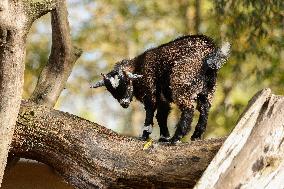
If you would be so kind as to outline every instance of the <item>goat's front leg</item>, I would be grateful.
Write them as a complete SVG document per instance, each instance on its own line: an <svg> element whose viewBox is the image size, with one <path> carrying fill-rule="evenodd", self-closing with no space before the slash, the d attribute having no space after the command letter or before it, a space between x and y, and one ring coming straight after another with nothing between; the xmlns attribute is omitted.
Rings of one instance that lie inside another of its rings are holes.
<svg viewBox="0 0 284 189"><path fill-rule="evenodd" d="M141 140L145 140L149 139L149 135L152 133L153 125L153 120L155 109L156 109L154 103L150 102L146 102L145 105L146 116L143 131L142 129L142 133Z"/></svg>
<svg viewBox="0 0 284 189"><path fill-rule="evenodd" d="M171 139L171 143L175 143L179 141L183 137L190 131L194 112L194 107L192 106L189 107L182 110L182 112L181 117L178 124L177 123L177 128L175 133L173 137Z"/></svg>

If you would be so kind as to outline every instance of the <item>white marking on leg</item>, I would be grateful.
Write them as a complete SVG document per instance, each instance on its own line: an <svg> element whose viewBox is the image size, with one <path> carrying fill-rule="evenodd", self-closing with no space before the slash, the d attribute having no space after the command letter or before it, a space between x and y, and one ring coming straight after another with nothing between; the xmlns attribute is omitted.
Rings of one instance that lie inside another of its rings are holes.
<svg viewBox="0 0 284 189"><path fill-rule="evenodd" d="M160 139L168 139L166 140L170 139L170 137L166 137L162 135L160 135Z"/></svg>
<svg viewBox="0 0 284 189"><path fill-rule="evenodd" d="M149 126L144 126L142 130L142 132L143 134L143 131L147 131L148 133L152 133L153 127L153 125L147 125Z"/></svg>

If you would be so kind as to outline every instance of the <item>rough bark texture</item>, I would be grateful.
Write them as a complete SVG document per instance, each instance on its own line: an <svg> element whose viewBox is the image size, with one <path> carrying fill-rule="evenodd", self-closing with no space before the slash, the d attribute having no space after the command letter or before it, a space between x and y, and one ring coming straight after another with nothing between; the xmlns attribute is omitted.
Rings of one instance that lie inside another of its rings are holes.
<svg viewBox="0 0 284 189"><path fill-rule="evenodd" d="M26 8L22 2L15 1L1 0L0 5L0 187L3 176L10 143L11 143L14 128L19 110L22 91L23 83L24 65L23 61L25 56L25 43L26 37L31 21L27 17Z"/></svg>
<svg viewBox="0 0 284 189"><path fill-rule="evenodd" d="M14 127L19 110L24 78L24 62L26 46L26 37L33 22L40 17L50 11L52 11L53 30L55 31L53 37L53 46L50 61L52 65L48 66L53 68L56 72L61 74L60 77L53 78L60 84L52 88L50 93L42 89L41 93L40 98L43 98L47 105L54 105L71 71L72 66L80 55L81 51L71 46L70 37L65 0L20 0L16 1L8 0L1 0L0 5L0 187L1 184L9 148L12 138ZM55 59L57 58L61 60L59 62L60 66L55 66ZM42 81L44 77L42 75L40 81Z"/></svg>
<svg viewBox="0 0 284 189"><path fill-rule="evenodd" d="M12 145L11 153L16 156L29 158L41 161L51 166L67 181L78 188L125 188L129 187L140 188L188 188L193 187L197 180L220 147L224 139L215 139L195 142L174 146L155 144L149 150L143 150L144 142L132 138L120 136L105 128L70 114L54 110L23 101L19 115Z"/></svg>
<svg viewBox="0 0 284 189"><path fill-rule="evenodd" d="M273 95L269 89L265 89L257 94L250 102L248 107L239 121L236 127L227 139L222 147L210 164L202 177L194 189L199 189L216 188L214 189L229 188L284 188L284 132L284 97Z"/></svg>

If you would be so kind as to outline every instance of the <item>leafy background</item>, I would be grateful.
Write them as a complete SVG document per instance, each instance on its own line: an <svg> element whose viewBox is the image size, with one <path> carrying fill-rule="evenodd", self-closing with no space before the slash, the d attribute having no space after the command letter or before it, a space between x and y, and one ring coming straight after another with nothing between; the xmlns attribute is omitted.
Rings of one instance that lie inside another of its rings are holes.
<svg viewBox="0 0 284 189"><path fill-rule="evenodd" d="M183 35L200 33L210 36L219 44L223 41L229 40L232 45L232 52L229 61L221 70L218 77L218 85L213 104L209 116L208 126L205 137L209 138L228 134L234 126L240 114L251 97L259 90L269 86L275 94L284 95L284 66L283 61L284 55L283 51L284 43L283 31L284 25L284 2L280 0L265 0L261 1L249 0L218 0L214 1L204 0L154 0L150 1L140 0L98 0L94 1L84 0L68 0L69 17L74 44L83 49L84 53L75 66L71 75L56 105L56 109L72 113L105 126L125 135L138 136L143 125L145 113L141 104L135 100L127 110L121 108L116 100L103 88L94 90L89 88L90 83L100 80L100 74L109 71L116 62L122 59L134 57L146 50L164 43ZM29 36L27 47L28 47L26 61L24 98L29 98L36 84L38 75L47 61L50 50L51 40L50 17L46 15L34 24ZM178 109L173 105L169 120L170 131L173 132L180 113ZM157 123L153 134L154 138L159 136ZM196 113L193 125L194 127L199 113Z"/></svg>

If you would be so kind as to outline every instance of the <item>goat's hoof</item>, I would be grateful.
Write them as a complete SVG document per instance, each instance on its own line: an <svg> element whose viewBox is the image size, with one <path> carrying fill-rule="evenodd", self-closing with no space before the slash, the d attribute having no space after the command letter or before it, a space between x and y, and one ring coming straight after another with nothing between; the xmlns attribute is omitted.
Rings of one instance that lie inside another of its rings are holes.
<svg viewBox="0 0 284 189"><path fill-rule="evenodd" d="M138 137L138 140L142 141L146 141L150 138L149 137L145 137L142 136Z"/></svg>
<svg viewBox="0 0 284 189"><path fill-rule="evenodd" d="M201 140L201 137L193 138L191 136L191 141L194 141Z"/></svg>
<svg viewBox="0 0 284 189"><path fill-rule="evenodd" d="M194 133L191 137L191 141L201 140L201 136L200 135L196 135Z"/></svg>
<svg viewBox="0 0 284 189"><path fill-rule="evenodd" d="M142 137L141 135L139 138L139 140L143 141L147 141L150 137L149 137L151 133L147 132L148 131L143 131Z"/></svg>
<svg viewBox="0 0 284 189"><path fill-rule="evenodd" d="M142 135L142 137L141 135L138 139L142 141L146 141L150 138L150 134L152 134L144 131Z"/></svg>
<svg viewBox="0 0 284 189"><path fill-rule="evenodd" d="M158 141L159 142L170 142L170 137L167 137L161 136Z"/></svg>
<svg viewBox="0 0 284 189"><path fill-rule="evenodd" d="M174 137L170 139L170 143L172 144L176 144L181 142L179 137Z"/></svg>

